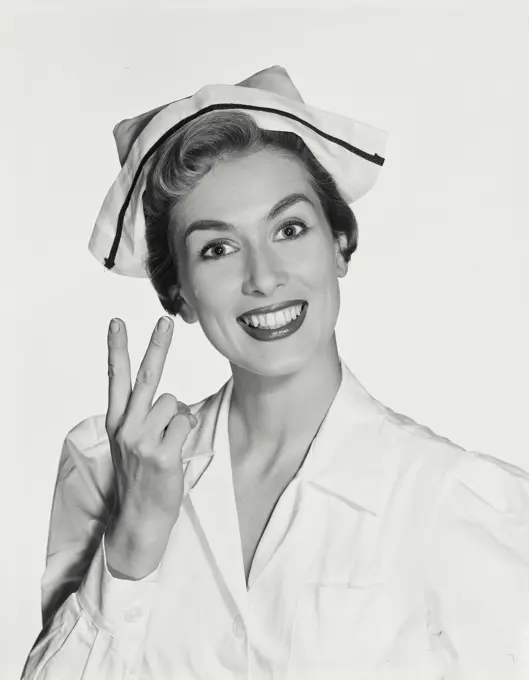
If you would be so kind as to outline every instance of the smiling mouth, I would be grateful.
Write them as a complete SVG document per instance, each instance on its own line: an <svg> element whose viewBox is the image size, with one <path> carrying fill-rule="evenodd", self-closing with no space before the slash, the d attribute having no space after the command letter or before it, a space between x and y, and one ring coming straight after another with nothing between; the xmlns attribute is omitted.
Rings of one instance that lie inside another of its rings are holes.
<svg viewBox="0 0 529 680"><path fill-rule="evenodd" d="M254 314L243 314L237 319L250 328L268 330L276 330L287 326L297 319L304 311L308 303L306 302L297 303L274 312Z"/></svg>

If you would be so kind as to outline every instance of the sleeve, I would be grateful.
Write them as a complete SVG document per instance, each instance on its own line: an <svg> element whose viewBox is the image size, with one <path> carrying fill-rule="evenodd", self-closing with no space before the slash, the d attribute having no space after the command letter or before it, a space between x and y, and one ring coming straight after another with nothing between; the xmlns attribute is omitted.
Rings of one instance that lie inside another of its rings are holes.
<svg viewBox="0 0 529 680"><path fill-rule="evenodd" d="M430 536L430 546L426 576L426 600L429 619L430 648L446 680L477 678L481 680L527 680L529 676L529 474L520 468L490 456L475 452L464 452L466 454L446 481Z"/></svg>
<svg viewBox="0 0 529 680"><path fill-rule="evenodd" d="M147 624L160 568L144 579L133 581L114 578L107 569L104 545L104 532L108 521L113 477L113 469L103 416L95 416L79 423L66 437L61 454L51 513L45 572L42 581L42 605L43 627L26 661L21 680L133 680L139 676Z"/></svg>

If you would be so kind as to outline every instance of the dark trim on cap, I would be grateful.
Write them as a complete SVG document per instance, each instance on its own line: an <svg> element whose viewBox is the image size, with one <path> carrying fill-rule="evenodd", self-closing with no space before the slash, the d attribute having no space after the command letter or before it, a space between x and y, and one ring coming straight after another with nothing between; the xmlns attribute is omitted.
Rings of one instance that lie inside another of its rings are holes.
<svg viewBox="0 0 529 680"><path fill-rule="evenodd" d="M122 234L125 215L131 200L136 185L147 162L160 146L175 132L189 122L205 114L215 110L243 109L268 112L289 118L296 121L309 128L325 139L336 144L362 158L377 165L382 166L386 160L377 154L370 154L342 140L324 132L306 121L291 113L273 108L263 107L245 104L225 103L220 103L206 107L183 119L166 131L147 152L140 162L124 202L118 216L116 234L108 257L104 259L104 266L108 269L112 269L115 264L115 260Z"/></svg>

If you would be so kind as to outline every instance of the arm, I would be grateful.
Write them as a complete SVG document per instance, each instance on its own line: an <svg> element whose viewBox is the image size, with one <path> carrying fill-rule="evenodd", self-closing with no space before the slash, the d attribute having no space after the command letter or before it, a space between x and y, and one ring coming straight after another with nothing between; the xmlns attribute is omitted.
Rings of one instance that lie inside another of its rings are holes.
<svg viewBox="0 0 529 680"><path fill-rule="evenodd" d="M43 628L27 660L21 680L118 680L138 677L148 618L157 581L158 569L139 581L112 577L106 561L104 533L109 517L109 508L106 499L112 476L112 463L102 415L82 422L68 434L63 447L52 506L45 573L42 582L42 602Z"/></svg>
<svg viewBox="0 0 529 680"><path fill-rule="evenodd" d="M529 473L485 454L467 453L446 488L431 535L431 547L426 586L426 595L430 624L430 646L447 679L478 678L482 680L523 680L529 677Z"/></svg>
<svg viewBox="0 0 529 680"><path fill-rule="evenodd" d="M43 611L45 626L30 655L23 673L23 680L132 680L139 676L149 616L160 564L172 529L178 517L184 490L182 448L191 428L198 422L187 407L171 395L164 394L152 405L172 337L173 321L162 319L153 333L132 390L126 328L122 321L112 321L108 335L109 361L109 404L106 418L84 421L68 435L63 452L53 503L46 573L43 583Z"/></svg>

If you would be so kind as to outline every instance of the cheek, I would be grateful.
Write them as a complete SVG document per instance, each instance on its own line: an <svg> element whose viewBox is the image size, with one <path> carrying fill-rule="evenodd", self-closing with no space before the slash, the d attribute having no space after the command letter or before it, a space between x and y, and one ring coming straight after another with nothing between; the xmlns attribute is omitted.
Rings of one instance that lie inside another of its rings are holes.
<svg viewBox="0 0 529 680"><path fill-rule="evenodd" d="M192 305L201 320L208 324L212 319L225 313L227 304L233 299L233 293L237 285L233 272L225 266L217 266L213 263L198 268L193 274L189 283L190 299Z"/></svg>
<svg viewBox="0 0 529 680"><path fill-rule="evenodd" d="M338 278L334 250L333 251L326 242L321 244L317 249L311 248L310 252L303 253L293 265L291 271L301 278L311 290L319 291L322 293L328 292L335 287L337 278Z"/></svg>
<svg viewBox="0 0 529 680"><path fill-rule="evenodd" d="M304 277L307 288L309 288L312 294L314 307L317 308L317 315L325 327L330 323L334 324L338 315L340 303L340 293L339 282L335 251L326 244L327 247L321 249L318 256L311 259L311 266L306 266Z"/></svg>

